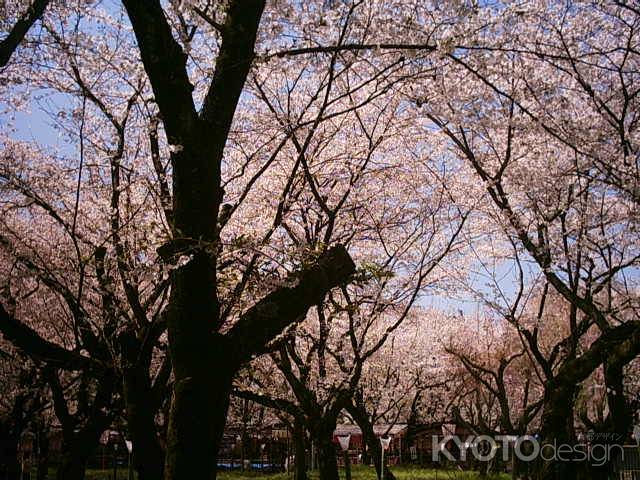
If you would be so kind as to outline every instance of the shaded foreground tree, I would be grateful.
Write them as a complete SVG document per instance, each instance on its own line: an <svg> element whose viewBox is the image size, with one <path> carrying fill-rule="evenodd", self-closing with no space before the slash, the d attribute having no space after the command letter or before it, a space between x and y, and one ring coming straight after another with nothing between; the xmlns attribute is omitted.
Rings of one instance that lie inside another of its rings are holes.
<svg viewBox="0 0 640 480"><path fill-rule="evenodd" d="M189 255L187 264L174 270L168 310L168 327L172 362L175 380L169 423L165 479L210 478L216 469L218 449L224 428L233 378L244 363L265 350L266 345L286 327L298 320L332 288L345 282L355 267L344 247L335 247L327 251L312 268L302 273L296 286L281 288L269 294L244 313L238 322L225 334L221 334L221 306L218 298L216 253L219 240L218 218L223 197L220 172L223 152L235 110L253 59L256 33L264 5L263 1L234 1L229 4L214 74L199 114L195 108L182 49L173 37L160 3L124 0L134 30L142 57L163 121L168 143L175 146L171 155L173 171L173 241L165 247L165 256Z"/></svg>

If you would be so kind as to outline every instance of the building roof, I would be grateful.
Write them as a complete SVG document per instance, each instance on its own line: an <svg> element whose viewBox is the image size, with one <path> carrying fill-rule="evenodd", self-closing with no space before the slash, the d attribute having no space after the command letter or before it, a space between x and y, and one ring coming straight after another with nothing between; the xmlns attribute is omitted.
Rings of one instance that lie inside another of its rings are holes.
<svg viewBox="0 0 640 480"><path fill-rule="evenodd" d="M393 437L394 436L403 435L407 429L407 424L376 424L374 427L374 433L378 436L382 436L387 434ZM361 435L361 430L359 426L354 424L338 424L334 432L334 436Z"/></svg>

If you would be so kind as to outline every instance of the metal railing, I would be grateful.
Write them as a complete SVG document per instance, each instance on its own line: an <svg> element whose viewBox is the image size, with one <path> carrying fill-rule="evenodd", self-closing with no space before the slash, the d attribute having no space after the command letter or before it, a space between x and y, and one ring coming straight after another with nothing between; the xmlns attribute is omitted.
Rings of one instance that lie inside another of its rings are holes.
<svg viewBox="0 0 640 480"><path fill-rule="evenodd" d="M610 476L610 480L640 480L640 446L623 446L623 454L612 460L612 471Z"/></svg>

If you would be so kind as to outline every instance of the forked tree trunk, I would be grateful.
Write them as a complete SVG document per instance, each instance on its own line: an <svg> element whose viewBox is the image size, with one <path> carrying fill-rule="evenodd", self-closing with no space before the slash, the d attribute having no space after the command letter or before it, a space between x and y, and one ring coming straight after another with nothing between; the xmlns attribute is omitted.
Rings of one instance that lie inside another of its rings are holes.
<svg viewBox="0 0 640 480"><path fill-rule="evenodd" d="M232 381L239 368L257 354L265 353L265 347L288 326L299 320L333 288L345 282L355 270L355 265L344 248L332 248L318 259L318 265L300 274L297 286L281 288L269 294L244 313L229 331L223 335L219 332L227 318L221 318L221 306L217 297L217 254L219 247L218 215L224 196L221 174L223 155L236 108L253 61L256 35L265 4L264 0L228 1L220 47L210 88L200 109L196 110L183 49L174 37L159 0L123 0L140 49L141 57L159 108L168 142L179 147L170 154L173 171L173 239L159 249L159 254L168 261L186 256L190 259L186 264L173 270L167 321L171 356L175 380L169 423L165 475L166 480L211 480L215 475L217 456L226 418Z"/></svg>
<svg viewBox="0 0 640 480"><path fill-rule="evenodd" d="M381 472L383 467L381 463L381 459L382 449L379 438L375 435L374 427L364 406L356 400L347 405L346 409L356 423L360 427L367 450L367 459L373 460L376 472L377 478L380 478ZM393 473L388 466L384 470L384 480L396 480Z"/></svg>
<svg viewBox="0 0 640 480"><path fill-rule="evenodd" d="M63 391L58 379L57 371L48 372L55 412L62 425L63 435L63 449L62 458L56 473L56 480L83 480L87 461L98 448L102 434L111 424L116 413L113 401L115 391L116 379L114 372L104 372L98 382L95 395L90 404L84 404L81 411L77 412L76 416L82 418L82 424L78 424L75 416L70 415L66 399L64 398Z"/></svg>

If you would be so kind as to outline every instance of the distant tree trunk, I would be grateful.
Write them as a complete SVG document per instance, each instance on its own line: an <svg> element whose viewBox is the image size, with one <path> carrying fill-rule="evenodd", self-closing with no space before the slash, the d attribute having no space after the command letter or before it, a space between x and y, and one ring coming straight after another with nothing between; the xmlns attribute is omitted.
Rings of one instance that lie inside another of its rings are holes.
<svg viewBox="0 0 640 480"><path fill-rule="evenodd" d="M249 416L249 399L242 399L242 420L241 443L241 470L244 471L245 470L246 448L249 442L248 430Z"/></svg>
<svg viewBox="0 0 640 480"><path fill-rule="evenodd" d="M32 421L37 428L37 422L33 422L35 416L45 402L37 385L33 383L35 379L35 370L23 371L20 377L20 385L24 391L14 397L11 409L7 416L6 421L0 423L0 473L1 477L10 480L17 480L20 476L22 470L19 455L20 439Z"/></svg>
<svg viewBox="0 0 640 480"><path fill-rule="evenodd" d="M406 446L410 448L414 444L418 427L420 420L420 415L418 409L421 403L422 391L420 390L415 393L412 401L410 411L407 422L407 433L403 442Z"/></svg>
<svg viewBox="0 0 640 480"><path fill-rule="evenodd" d="M86 462L88 458L88 455L86 455L78 449L70 449L62 454L60 463L56 471L56 480L82 480L85 478Z"/></svg>
<svg viewBox="0 0 640 480"><path fill-rule="evenodd" d="M362 444L362 454L361 460L363 465L369 465L371 462L369 449L368 449L366 441Z"/></svg>
<svg viewBox="0 0 640 480"><path fill-rule="evenodd" d="M490 463L487 461L478 461L476 466L477 468L479 478L487 478Z"/></svg>
<svg viewBox="0 0 640 480"><path fill-rule="evenodd" d="M74 434L72 440L63 442L63 450L61 462L56 472L56 480L83 480L85 476L86 465L88 460L94 454L98 447L100 438L102 434L111 422L98 419L94 422L90 422L78 432Z"/></svg>

